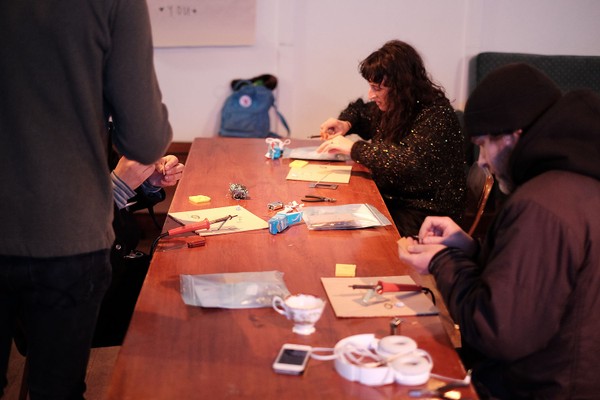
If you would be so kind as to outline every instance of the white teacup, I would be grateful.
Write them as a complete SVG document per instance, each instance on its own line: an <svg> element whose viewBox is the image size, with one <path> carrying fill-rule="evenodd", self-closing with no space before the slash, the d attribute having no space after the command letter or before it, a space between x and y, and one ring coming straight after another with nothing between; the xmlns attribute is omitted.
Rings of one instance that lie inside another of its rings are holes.
<svg viewBox="0 0 600 400"><path fill-rule="evenodd" d="M279 313L285 316L290 320L294 322L293 332L303 335L311 335L315 330L314 324L318 321L322 314L326 302L322 299L312 295L298 294L288 296L284 299L278 296L274 296L272 303L274 309Z"/></svg>

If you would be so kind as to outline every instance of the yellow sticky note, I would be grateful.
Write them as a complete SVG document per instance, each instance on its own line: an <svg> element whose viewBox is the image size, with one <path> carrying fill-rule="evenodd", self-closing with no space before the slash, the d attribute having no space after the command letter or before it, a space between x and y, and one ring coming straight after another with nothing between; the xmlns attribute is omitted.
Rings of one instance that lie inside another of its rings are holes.
<svg viewBox="0 0 600 400"><path fill-rule="evenodd" d="M308 162L303 160L295 160L289 164L289 167L292 168L301 168L308 164Z"/></svg>
<svg viewBox="0 0 600 400"><path fill-rule="evenodd" d="M336 264L335 276L337 276L354 277L356 272L356 265L352 264Z"/></svg>
<svg viewBox="0 0 600 400"><path fill-rule="evenodd" d="M188 197L189 201L194 204L200 204L210 202L211 198L207 196L203 195L194 195Z"/></svg>

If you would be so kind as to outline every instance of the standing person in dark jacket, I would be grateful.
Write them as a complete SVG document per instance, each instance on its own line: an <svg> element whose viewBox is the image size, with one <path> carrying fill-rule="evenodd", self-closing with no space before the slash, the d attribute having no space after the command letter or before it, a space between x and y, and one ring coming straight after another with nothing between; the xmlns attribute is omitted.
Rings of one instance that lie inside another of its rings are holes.
<svg viewBox="0 0 600 400"><path fill-rule="evenodd" d="M163 104L153 65L153 49L147 5L144 0L54 1L19 0L0 2L0 139L0 187L4 190L0 204L0 224L4 231L0 246L0 396L6 384L6 369L16 324L22 328L27 344L29 398L82 399L85 391L86 366L99 307L110 280L109 253L114 239L112 186L107 168L107 121L110 114L118 128L110 137L119 154L146 165L154 164L164 153L172 137L166 108Z"/></svg>
<svg viewBox="0 0 600 400"><path fill-rule="evenodd" d="M325 140L316 151L348 154L355 161L369 168L401 235L416 235L426 215L449 215L457 219L461 218L465 208L466 181L464 143L457 117L442 88L432 82L417 51L407 43L393 39L364 59L359 66L360 73L369 83L369 103L365 103L360 99L350 104L336 119L330 118L321 125L321 138ZM355 142L343 136L355 133L363 139Z"/></svg>
<svg viewBox="0 0 600 400"><path fill-rule="evenodd" d="M473 364L473 377L483 397L491 396L506 399L536 398L553 399L597 399L600 393L597 365L600 354L600 319L596 316L600 297L600 97L588 90L576 90L563 95L550 79L539 71L525 64L511 64L489 74L474 91L466 104L465 123L474 143L480 147L479 165L489 168L499 182L501 190L510 195L493 222L481 247L448 218L428 217L419 232L421 242L399 247L400 258L409 263L420 272L432 274L453 318L460 325L464 354L468 354Z"/></svg>

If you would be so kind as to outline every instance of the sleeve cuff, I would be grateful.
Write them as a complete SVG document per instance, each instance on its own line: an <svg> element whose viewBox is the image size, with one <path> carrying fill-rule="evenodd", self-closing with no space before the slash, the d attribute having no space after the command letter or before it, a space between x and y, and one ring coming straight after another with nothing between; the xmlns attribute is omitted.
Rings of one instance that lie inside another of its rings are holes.
<svg viewBox="0 0 600 400"><path fill-rule="evenodd" d="M111 178L113 189L113 197L118 209L122 209L126 207L128 200L132 198L136 195L135 191L131 189L128 185L117 176L114 171L111 174Z"/></svg>

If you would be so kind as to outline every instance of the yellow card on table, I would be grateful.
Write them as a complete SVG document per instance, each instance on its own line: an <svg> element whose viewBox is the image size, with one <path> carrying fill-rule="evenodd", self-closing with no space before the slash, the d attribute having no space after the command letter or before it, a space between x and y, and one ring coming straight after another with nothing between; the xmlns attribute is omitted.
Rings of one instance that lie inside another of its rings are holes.
<svg viewBox="0 0 600 400"><path fill-rule="evenodd" d="M300 160L295 160L289 164L289 167L292 168L301 168L307 165L308 163L308 161Z"/></svg>
<svg viewBox="0 0 600 400"><path fill-rule="evenodd" d="M331 165L309 164L301 168L291 168L286 178L288 180L313 181L318 182L341 183L349 183L352 166L350 165Z"/></svg>
<svg viewBox="0 0 600 400"><path fill-rule="evenodd" d="M356 272L356 265L354 264L336 264L335 275L335 276L354 277Z"/></svg>

